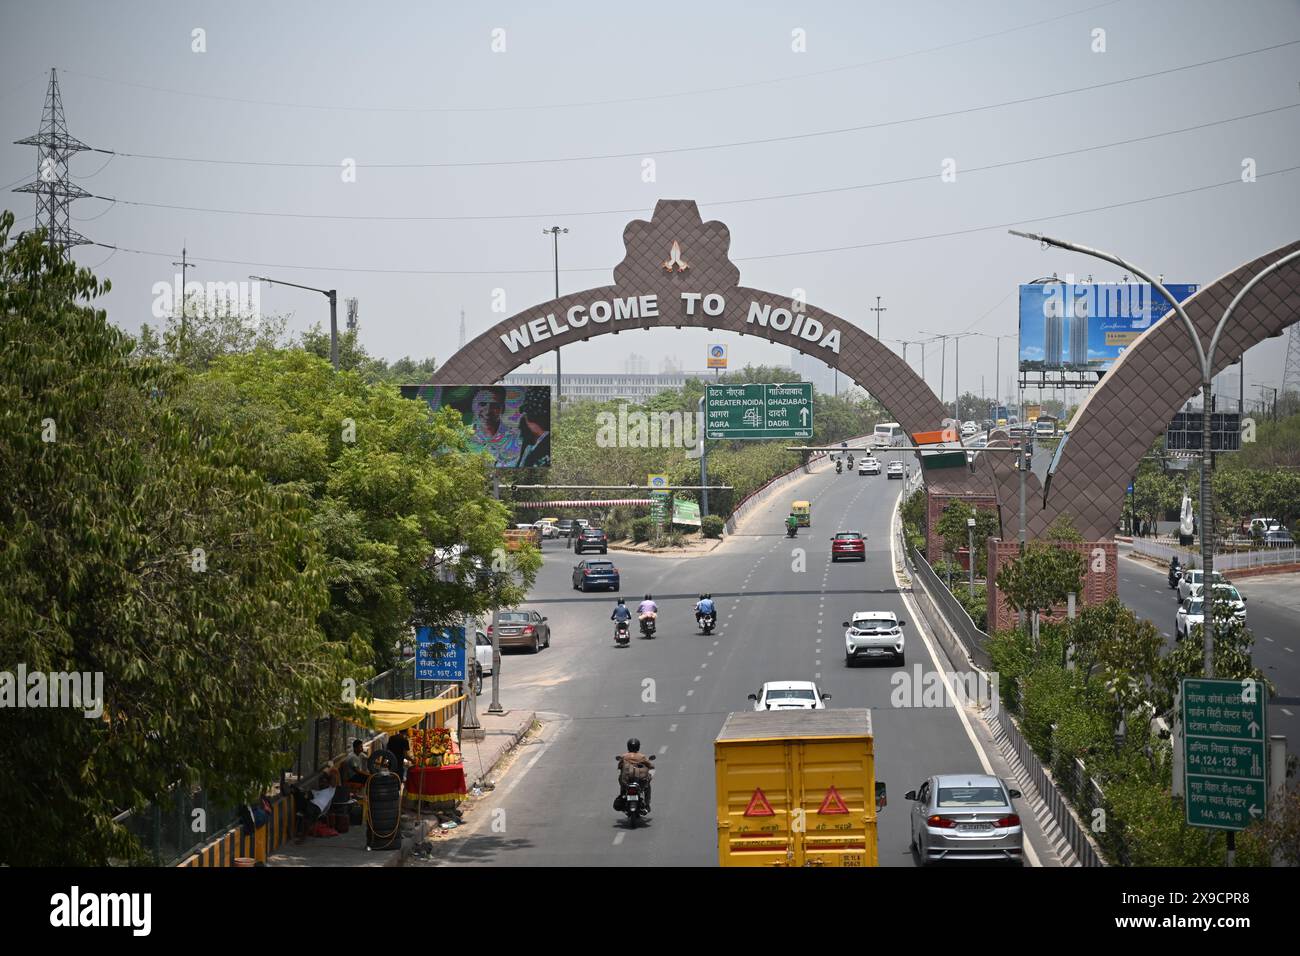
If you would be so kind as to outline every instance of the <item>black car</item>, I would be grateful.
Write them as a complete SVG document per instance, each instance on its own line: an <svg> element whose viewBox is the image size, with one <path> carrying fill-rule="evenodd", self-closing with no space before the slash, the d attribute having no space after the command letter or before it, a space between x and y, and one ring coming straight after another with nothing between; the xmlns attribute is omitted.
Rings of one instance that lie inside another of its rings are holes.
<svg viewBox="0 0 1300 956"><path fill-rule="evenodd" d="M600 554L607 554L608 548L608 540L606 532L602 529L588 528L580 532L574 543L574 551L576 555L589 551L599 550Z"/></svg>
<svg viewBox="0 0 1300 956"><path fill-rule="evenodd" d="M575 565L572 577L573 588L585 592L592 588L600 587L619 591L621 582L619 571L610 560L582 560Z"/></svg>

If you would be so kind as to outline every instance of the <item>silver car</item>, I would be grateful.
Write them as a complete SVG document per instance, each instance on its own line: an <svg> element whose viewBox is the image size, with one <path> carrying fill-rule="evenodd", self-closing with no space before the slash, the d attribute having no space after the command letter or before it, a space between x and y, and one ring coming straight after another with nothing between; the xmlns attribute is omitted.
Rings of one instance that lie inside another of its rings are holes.
<svg viewBox="0 0 1300 956"><path fill-rule="evenodd" d="M1018 790L1008 788L999 777L983 774L954 775L949 774L929 777L918 790L908 792L904 797L913 802L910 820L911 847L916 853L922 865L941 860L959 859L1021 861L1023 852L1023 832L1020 819L1010 801L1022 797Z"/></svg>

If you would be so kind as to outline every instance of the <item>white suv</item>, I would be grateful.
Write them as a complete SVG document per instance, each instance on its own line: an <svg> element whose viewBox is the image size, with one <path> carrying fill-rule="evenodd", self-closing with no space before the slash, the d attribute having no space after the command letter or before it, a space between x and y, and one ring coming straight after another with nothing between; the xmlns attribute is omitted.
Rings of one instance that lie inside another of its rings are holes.
<svg viewBox="0 0 1300 956"><path fill-rule="evenodd" d="M870 474L879 475L881 471L881 465L878 459L873 456L869 456L860 460L858 472L860 476Z"/></svg>
<svg viewBox="0 0 1300 956"><path fill-rule="evenodd" d="M855 611L851 621L844 622L845 632L846 666L852 666L857 659L891 657L898 665L905 662L905 640L902 630L907 622L899 620L893 612L881 611Z"/></svg>

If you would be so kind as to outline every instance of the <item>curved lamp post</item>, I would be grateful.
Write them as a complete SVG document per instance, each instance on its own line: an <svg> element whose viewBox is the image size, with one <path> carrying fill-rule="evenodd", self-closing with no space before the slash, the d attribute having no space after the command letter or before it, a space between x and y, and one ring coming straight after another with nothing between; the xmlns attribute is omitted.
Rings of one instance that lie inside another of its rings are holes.
<svg viewBox="0 0 1300 956"><path fill-rule="evenodd" d="M1211 393L1214 355L1221 335L1236 307L1256 284L1282 266L1300 257L1300 250L1282 257L1249 280L1231 301L1214 329L1208 350L1204 348L1194 324L1181 305L1168 291L1162 283L1138 267L1108 252L1039 234L1008 230L1013 235L1038 241L1044 245L1067 249L1107 261L1137 275L1156 289L1178 314L1191 339L1200 365L1203 399L1200 491L1203 592L1209 605L1202 627L1204 672L1207 678L1213 677L1213 527L1210 475L1212 457L1211 444Z"/></svg>

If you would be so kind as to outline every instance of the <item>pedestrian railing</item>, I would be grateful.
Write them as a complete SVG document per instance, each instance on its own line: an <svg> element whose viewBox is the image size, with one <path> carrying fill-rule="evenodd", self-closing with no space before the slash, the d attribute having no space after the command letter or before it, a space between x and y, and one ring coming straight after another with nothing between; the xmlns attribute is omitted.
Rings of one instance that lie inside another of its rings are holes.
<svg viewBox="0 0 1300 956"><path fill-rule="evenodd" d="M1289 565L1300 563L1300 548L1292 546L1244 551L1217 553L1213 556L1214 568L1221 571L1244 570L1263 567ZM1201 562L1201 556L1198 550L1164 542L1154 539L1137 537L1133 539L1132 548L1134 552L1166 562L1175 557L1185 566L1198 566Z"/></svg>

